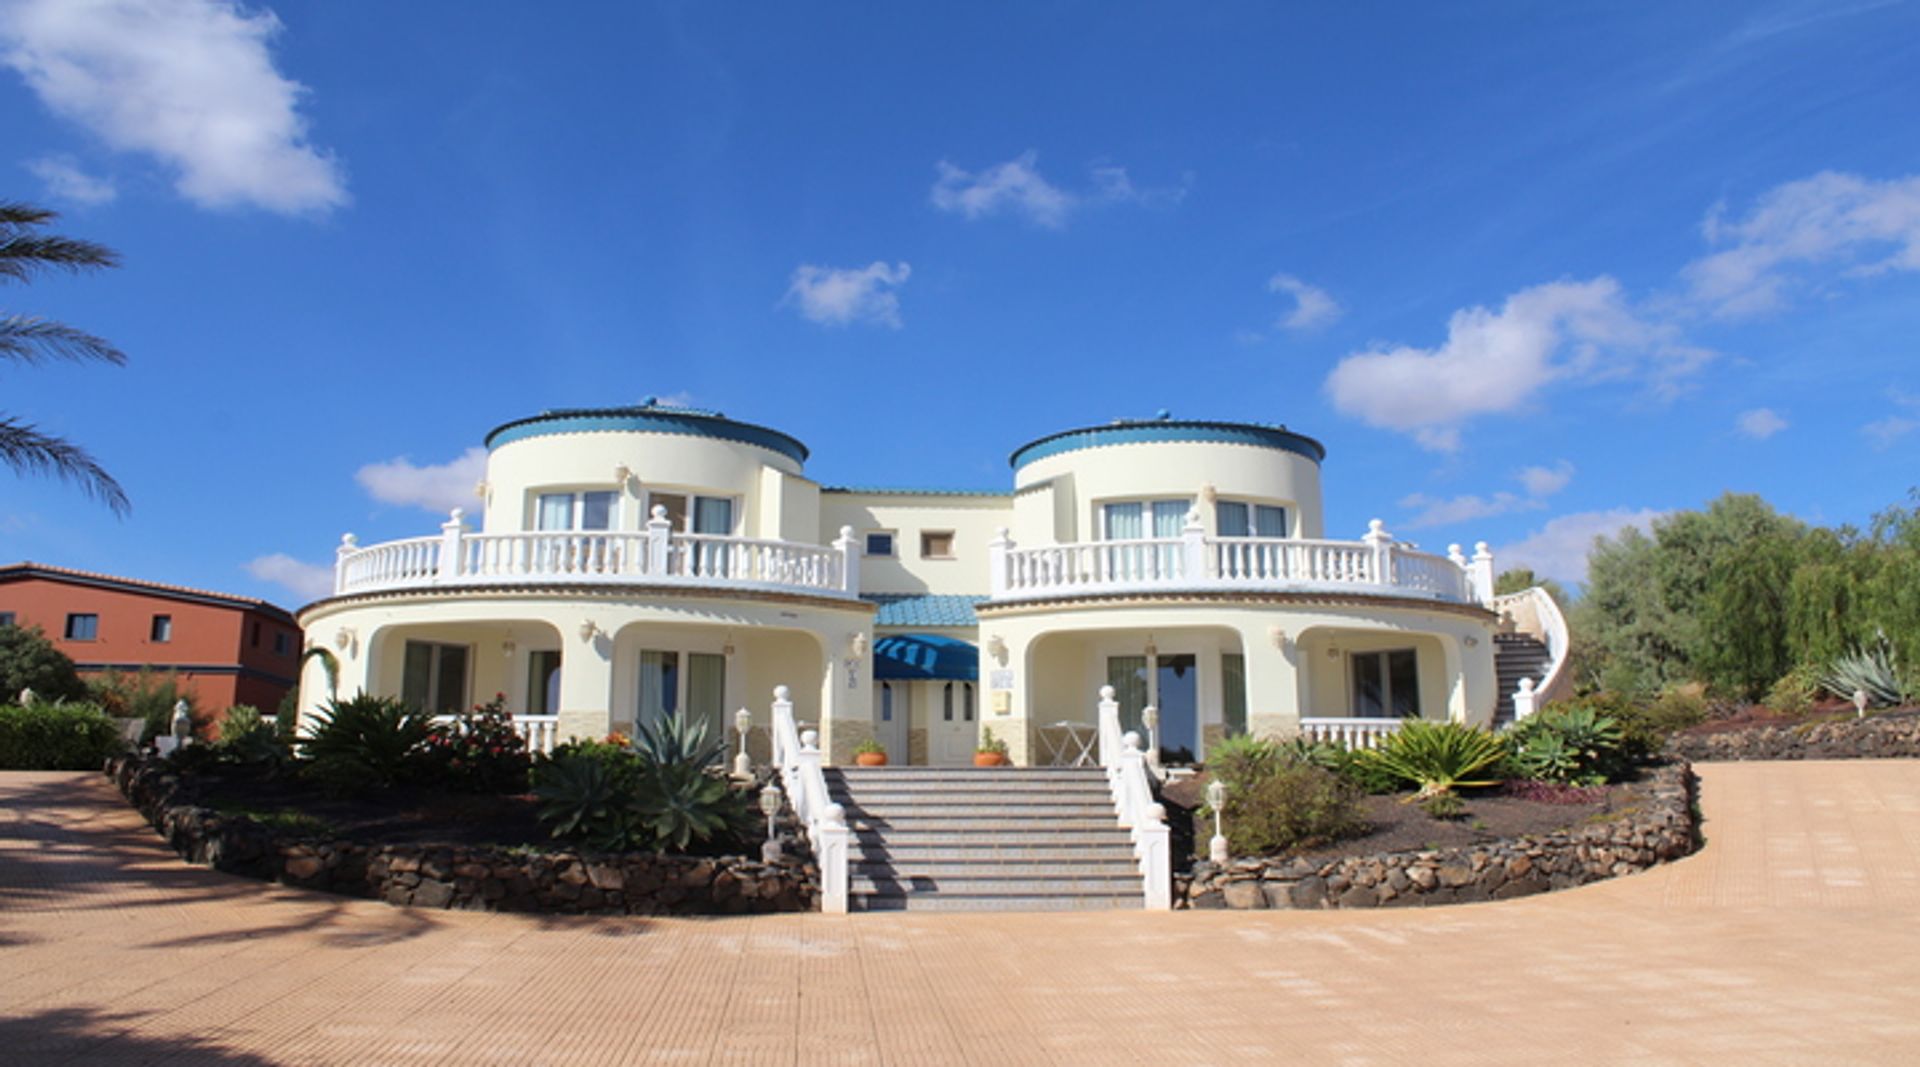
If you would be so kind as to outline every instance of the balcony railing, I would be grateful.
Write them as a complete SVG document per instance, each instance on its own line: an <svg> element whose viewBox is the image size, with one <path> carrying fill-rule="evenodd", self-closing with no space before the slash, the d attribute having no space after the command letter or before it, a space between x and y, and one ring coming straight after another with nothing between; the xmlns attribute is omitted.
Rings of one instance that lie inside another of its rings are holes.
<svg viewBox="0 0 1920 1067"><path fill-rule="evenodd" d="M336 559L335 593L340 594L431 588L437 586L568 584L662 584L807 594L851 598L858 595L858 552L851 528L843 528L839 539L831 546L729 536L673 532L660 507L642 531L544 531L498 534L470 534L456 509L440 535L362 546L347 534Z"/></svg>
<svg viewBox="0 0 1920 1067"><path fill-rule="evenodd" d="M1428 554L1395 542L1376 519L1363 539L1353 542L1266 537L1208 537L1193 515L1179 537L1098 541L1020 549L1003 530L990 547L991 599L1004 602L1102 594L1181 591L1282 592L1337 592L1408 597L1458 603L1487 604L1492 601L1492 555L1483 542L1470 560L1456 544L1446 557Z"/></svg>

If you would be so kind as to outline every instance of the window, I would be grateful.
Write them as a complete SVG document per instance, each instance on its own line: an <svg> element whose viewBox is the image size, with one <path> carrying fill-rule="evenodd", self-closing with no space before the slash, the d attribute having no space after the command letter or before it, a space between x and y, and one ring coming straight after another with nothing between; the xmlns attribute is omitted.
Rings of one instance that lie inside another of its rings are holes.
<svg viewBox="0 0 1920 1067"><path fill-rule="evenodd" d="M412 707L435 714L461 712L467 708L468 647L409 640L405 646L402 688L402 700Z"/></svg>
<svg viewBox="0 0 1920 1067"><path fill-rule="evenodd" d="M872 557L891 557L895 555L895 534L890 531L875 531L865 534L865 546L864 555Z"/></svg>
<svg viewBox="0 0 1920 1067"><path fill-rule="evenodd" d="M157 614L152 616L150 628L150 640L155 643L165 643L170 642L172 633L172 616L164 614Z"/></svg>
<svg viewBox="0 0 1920 1067"><path fill-rule="evenodd" d="M538 496L536 511L536 530L611 530L614 507L617 494L613 491L584 491L577 493L543 493Z"/></svg>
<svg viewBox="0 0 1920 1067"><path fill-rule="evenodd" d="M9 611L7 612L0 612L0 626L8 626L16 624L16 616L14 612Z"/></svg>
<svg viewBox="0 0 1920 1067"><path fill-rule="evenodd" d="M690 499L686 494L656 492L649 494L648 514L655 506L664 508L672 531L728 536L733 533L734 501L730 498L694 495Z"/></svg>
<svg viewBox="0 0 1920 1067"><path fill-rule="evenodd" d="M98 614L67 614L64 634L67 640L86 641L96 640L98 635Z"/></svg>
<svg viewBox="0 0 1920 1067"><path fill-rule="evenodd" d="M277 631L274 635L274 654L283 656L290 653L290 635L283 631Z"/></svg>
<svg viewBox="0 0 1920 1067"><path fill-rule="evenodd" d="M1356 717L1419 717L1421 713L1416 653L1411 648L1376 652L1355 653L1350 657L1352 681L1352 714Z"/></svg>
<svg viewBox="0 0 1920 1067"><path fill-rule="evenodd" d="M1240 653L1223 653L1221 675L1224 732L1228 737L1239 736L1247 732L1246 721L1245 656Z"/></svg>
<svg viewBox="0 0 1920 1067"><path fill-rule="evenodd" d="M891 682L881 682L881 696L880 721L885 722L894 722L894 694Z"/></svg>
<svg viewBox="0 0 1920 1067"><path fill-rule="evenodd" d="M929 559L954 559L953 547L954 537L953 531L923 531L921 535L921 557Z"/></svg>
<svg viewBox="0 0 1920 1067"><path fill-rule="evenodd" d="M528 715L553 715L558 713L560 684L561 653L556 650L537 650L530 653L526 707Z"/></svg>
<svg viewBox="0 0 1920 1067"><path fill-rule="evenodd" d="M724 655L708 653L683 653L669 650L642 650L640 660L639 724L656 726L684 711L691 721L706 724L708 737L725 737L725 683L726 659Z"/></svg>
<svg viewBox="0 0 1920 1067"><path fill-rule="evenodd" d="M258 648L261 642L262 627L260 622L256 621L251 624L251 646Z"/></svg>
<svg viewBox="0 0 1920 1067"><path fill-rule="evenodd" d="M1189 500L1168 500L1115 502L1102 505L1101 535L1104 540L1121 541L1148 539L1167 540L1179 538L1190 508ZM1106 564L1113 579L1129 580L1167 578L1176 575L1181 561L1180 546L1168 544L1150 548L1145 546L1120 547L1113 550Z"/></svg>
<svg viewBox="0 0 1920 1067"><path fill-rule="evenodd" d="M1288 537L1288 518L1286 508L1277 506L1224 500L1216 503L1216 524L1218 535L1225 537Z"/></svg>
<svg viewBox="0 0 1920 1067"><path fill-rule="evenodd" d="M943 720L947 722L955 721L956 704L958 704L961 722L974 722L974 688L971 682L946 682L943 695Z"/></svg>

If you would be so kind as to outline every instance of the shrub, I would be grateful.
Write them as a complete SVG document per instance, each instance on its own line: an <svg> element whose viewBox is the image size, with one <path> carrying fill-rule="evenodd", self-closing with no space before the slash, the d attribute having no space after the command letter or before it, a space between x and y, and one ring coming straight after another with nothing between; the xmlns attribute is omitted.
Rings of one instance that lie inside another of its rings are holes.
<svg viewBox="0 0 1920 1067"><path fill-rule="evenodd" d="M478 793L520 793L528 789L528 775L531 762L524 739L513 727L503 694L448 722L434 723L422 750L421 763L426 779L457 790Z"/></svg>
<svg viewBox="0 0 1920 1067"><path fill-rule="evenodd" d="M349 790L392 786L406 778L431 730L428 717L415 713L401 701L362 694L345 701L332 701L312 715L308 735L299 741L300 752L309 760L309 773L330 788Z"/></svg>
<svg viewBox="0 0 1920 1067"><path fill-rule="evenodd" d="M57 649L38 626L0 625L0 701L14 702L23 690L30 688L39 699L52 702L80 700L87 696L87 687L77 674L72 660Z"/></svg>
<svg viewBox="0 0 1920 1067"><path fill-rule="evenodd" d="M1212 745L1208 750L1205 768L1210 778L1221 781L1231 792L1242 792L1274 773L1288 760L1280 743L1247 735L1237 735Z"/></svg>
<svg viewBox="0 0 1920 1067"><path fill-rule="evenodd" d="M219 724L219 738L216 742L195 745L179 750L171 757L174 761L195 760L197 767L212 763L247 766L261 766L275 772L291 758L291 751L275 720L265 718L259 710L249 705L236 705L228 710Z"/></svg>
<svg viewBox="0 0 1920 1067"><path fill-rule="evenodd" d="M122 745L118 726L94 704L55 704L36 701L30 705L0 705L0 770L96 770Z"/></svg>
<svg viewBox="0 0 1920 1067"><path fill-rule="evenodd" d="M637 782L637 813L654 846L683 852L695 841L703 842L743 830L753 822L747 793L733 789L728 780L704 764L685 762L666 764L645 764Z"/></svg>
<svg viewBox="0 0 1920 1067"><path fill-rule="evenodd" d="M173 671L159 672L143 667L132 675L109 670L91 683L93 696L111 716L143 719L144 725L141 739L143 743L156 737L170 735L176 704L183 699L187 701L195 738L210 740L216 733L210 716L198 708L195 698Z"/></svg>
<svg viewBox="0 0 1920 1067"><path fill-rule="evenodd" d="M1763 700L1765 706L1780 714L1794 716L1802 715L1809 711L1821 693L1820 678L1822 673L1818 668L1807 665L1800 665L1792 669L1773 683Z"/></svg>
<svg viewBox="0 0 1920 1067"><path fill-rule="evenodd" d="M1631 768L1623 750L1624 734L1617 720L1584 703L1557 705L1516 725L1507 737L1513 751L1511 763L1522 777L1555 783L1593 785L1624 774Z"/></svg>
<svg viewBox="0 0 1920 1067"><path fill-rule="evenodd" d="M642 837L634 768L622 760L602 758L597 752L555 752L554 756L540 762L533 791L542 803L538 817L555 839L571 839L603 851L626 851L640 844Z"/></svg>
<svg viewBox="0 0 1920 1067"><path fill-rule="evenodd" d="M1651 700L1635 700L1621 693L1602 693L1570 702L1571 706L1584 706L1615 721L1621 729L1621 758L1628 763L1637 763L1658 755L1673 734L1705 721L1709 714L1704 695L1689 686L1667 690Z"/></svg>
<svg viewBox="0 0 1920 1067"><path fill-rule="evenodd" d="M1410 800L1423 801L1459 787L1493 785L1494 779L1481 776L1495 768L1508 755L1505 742L1487 731L1454 723L1408 719L1397 730L1383 738L1377 748L1361 752L1358 759L1419 788Z"/></svg>
<svg viewBox="0 0 1920 1067"><path fill-rule="evenodd" d="M533 789L542 802L540 818L554 838L577 840L596 850L619 851L649 847L683 851L695 844L746 831L752 824L751 797L733 788L717 767L725 738L709 738L705 723L679 716L641 727L632 747L614 735L603 741L576 741L557 747L552 756L535 762L532 773Z"/></svg>
<svg viewBox="0 0 1920 1067"><path fill-rule="evenodd" d="M1224 829L1233 852L1240 855L1267 855L1318 846L1366 832L1367 824L1358 802L1359 788L1331 771L1304 763L1282 763L1246 788L1229 791L1222 812Z"/></svg>

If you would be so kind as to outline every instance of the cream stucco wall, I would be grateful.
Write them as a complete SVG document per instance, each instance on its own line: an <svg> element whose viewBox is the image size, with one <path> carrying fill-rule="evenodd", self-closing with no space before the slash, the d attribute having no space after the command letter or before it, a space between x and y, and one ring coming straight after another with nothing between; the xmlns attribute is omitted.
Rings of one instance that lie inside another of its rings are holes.
<svg viewBox="0 0 1920 1067"><path fill-rule="evenodd" d="M1077 449L1028 462L1017 471L1013 535L1017 543L1031 545L1098 540L1099 508L1107 502L1182 498L1199 504L1205 487L1210 486L1219 498L1288 507L1291 537L1320 538L1324 533L1319 466L1312 459L1283 449L1214 442L1138 442ZM1212 533L1214 518L1211 507L1200 506L1203 526Z"/></svg>
<svg viewBox="0 0 1920 1067"><path fill-rule="evenodd" d="M820 543L834 541L842 526L851 526L864 548L866 533L884 531L895 533L895 556L864 556L861 560L861 589L870 593L985 594L989 587L987 546L998 530L1012 522L1012 510L1006 496L868 493L827 490L820 495ZM922 533L952 532L952 558L930 558L922 555Z"/></svg>

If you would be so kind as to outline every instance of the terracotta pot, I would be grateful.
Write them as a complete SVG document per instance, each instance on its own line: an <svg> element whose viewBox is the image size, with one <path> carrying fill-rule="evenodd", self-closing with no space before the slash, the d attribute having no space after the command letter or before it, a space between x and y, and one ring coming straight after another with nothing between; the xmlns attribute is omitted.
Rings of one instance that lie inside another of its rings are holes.
<svg viewBox="0 0 1920 1067"><path fill-rule="evenodd" d="M864 752L855 754L855 761L858 766L870 767L885 766L888 762L887 755L883 752Z"/></svg>
<svg viewBox="0 0 1920 1067"><path fill-rule="evenodd" d="M1003 765L1006 758L1002 754L995 752L976 752L974 756L974 766L979 767L991 767Z"/></svg>

